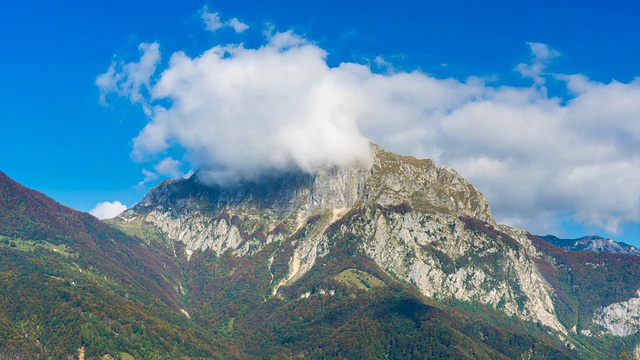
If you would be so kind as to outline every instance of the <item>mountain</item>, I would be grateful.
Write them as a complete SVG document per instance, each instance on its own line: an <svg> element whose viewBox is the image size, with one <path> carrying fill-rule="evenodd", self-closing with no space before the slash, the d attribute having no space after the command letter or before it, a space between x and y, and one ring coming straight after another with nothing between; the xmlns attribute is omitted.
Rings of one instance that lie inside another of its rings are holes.
<svg viewBox="0 0 640 360"><path fill-rule="evenodd" d="M552 235L547 235L545 236L537 236L542 239L564 249L574 251L583 251L602 252L633 255L640 256L640 249L625 243L615 241L611 239L607 239L597 236L587 236L575 239L561 239Z"/></svg>
<svg viewBox="0 0 640 360"><path fill-rule="evenodd" d="M396 155L372 144L373 165L325 169L314 174L295 172L272 174L257 180L224 187L205 185L195 175L188 179L165 181L149 192L143 201L112 220L102 222L88 214L76 212L0 174L0 359L50 358L287 359L293 358L404 359L616 359L640 355L640 257L626 254L567 251L519 229L497 224L483 195L451 168L437 166L431 161Z"/></svg>
<svg viewBox="0 0 640 360"><path fill-rule="evenodd" d="M313 175L291 174L229 189L200 185L196 177L189 180L167 182L152 191L140 204L125 212L119 219L124 224L152 223L170 238L184 243L187 256L198 250L210 249L218 256L230 250L236 257L253 255L273 243L281 244L271 256L273 282L270 286L271 295L277 295L280 288L293 283L307 273L317 261L331 252L333 245L352 237L358 242L357 248L380 268L401 280L413 285L425 296L477 301L495 307L512 315L521 314L523 318L566 332L555 316L548 286L535 269L531 244L525 237L514 232L511 236L501 232L493 220L486 200L476 189L453 170L445 167L437 168L432 161L400 157L375 146L375 161L372 169L355 167L329 170Z"/></svg>
<svg viewBox="0 0 640 360"><path fill-rule="evenodd" d="M79 358L97 358L101 356L174 359L184 354L191 357L220 358L232 356L233 352L189 320L185 314L182 295L178 289L184 286L183 274L170 255L160 247L129 236L88 214L76 211L59 204L42 194L24 187L0 171L0 333L3 339L0 343L0 359Z"/></svg>
<svg viewBox="0 0 640 360"><path fill-rule="evenodd" d="M639 341L637 295L640 283L638 258L621 255L569 253L521 230L496 224L484 196L451 168L435 166L432 161L399 156L372 144L373 165L326 169L315 174L296 173L278 174L228 187L203 185L196 175L188 179L166 181L150 191L141 203L122 213L113 223L129 234L151 233L156 240L172 249L186 276L188 308L194 322L226 338L250 358L295 357L390 358L617 358L633 351Z"/></svg>

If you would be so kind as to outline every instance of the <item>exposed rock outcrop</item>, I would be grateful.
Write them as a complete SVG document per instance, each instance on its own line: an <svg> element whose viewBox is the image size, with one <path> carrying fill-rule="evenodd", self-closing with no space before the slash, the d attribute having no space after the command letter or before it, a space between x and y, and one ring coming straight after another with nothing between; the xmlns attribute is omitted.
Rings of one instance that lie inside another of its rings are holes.
<svg viewBox="0 0 640 360"><path fill-rule="evenodd" d="M619 336L628 336L637 333L640 329L640 291L638 297L630 299L626 301L614 303L608 306L602 308L597 311L594 316L594 322L604 328L606 333L607 333Z"/></svg>
<svg viewBox="0 0 640 360"><path fill-rule="evenodd" d="M413 285L425 295L437 299L454 299L483 303L524 319L540 323L562 333L567 332L556 316L552 299L553 291L541 275L532 259L538 254L524 232L495 224L484 196L453 170L444 166L438 167L431 161L395 155L373 144L373 166L354 165L350 167L327 169L316 174L293 173L265 178L258 182L240 184L230 188L208 187L199 183L196 175L187 180L166 181L151 191L141 203L126 211L116 221L124 224L153 225L171 240L184 243L188 253L209 248L218 254L231 251L237 256L249 256L271 243L289 243L291 248L287 274L273 280L273 295L277 294L279 287L297 281L322 257L331 252L331 244L350 235L358 240L358 247L383 269L394 276ZM295 236L302 231L305 237Z"/></svg>

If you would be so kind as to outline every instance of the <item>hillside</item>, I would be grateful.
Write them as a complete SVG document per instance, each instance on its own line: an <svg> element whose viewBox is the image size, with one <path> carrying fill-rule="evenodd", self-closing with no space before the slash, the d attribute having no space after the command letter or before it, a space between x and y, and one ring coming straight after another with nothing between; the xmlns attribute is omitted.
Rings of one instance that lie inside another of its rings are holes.
<svg viewBox="0 0 640 360"><path fill-rule="evenodd" d="M0 332L5 340L0 343L0 358L25 359L78 357L81 351L86 358L96 358L108 354L116 358L125 353L140 358L158 357L172 359L184 355L194 357L226 357L232 352L194 324L180 311L184 308L182 296L177 289L184 285L182 272L163 249L138 238L133 238L87 214L62 206L44 195L18 184L0 172L0 283Z"/></svg>

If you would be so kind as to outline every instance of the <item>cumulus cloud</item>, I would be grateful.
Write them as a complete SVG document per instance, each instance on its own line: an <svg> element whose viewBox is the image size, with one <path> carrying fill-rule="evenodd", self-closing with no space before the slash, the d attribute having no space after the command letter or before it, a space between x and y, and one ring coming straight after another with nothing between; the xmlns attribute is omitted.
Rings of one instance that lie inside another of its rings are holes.
<svg viewBox="0 0 640 360"><path fill-rule="evenodd" d="M105 219L109 219L114 217L118 215L127 209L127 207L118 201L112 202L101 202L96 205L94 209L92 209L89 213L94 216L102 220Z"/></svg>
<svg viewBox="0 0 640 360"><path fill-rule="evenodd" d="M640 104L640 79L627 83L594 81L581 74L552 74L547 69L551 60L560 54L544 44L530 43L531 63L517 66L515 70L535 81L532 87L487 84L491 79L476 77L466 79L438 78L419 71L376 73L368 66L346 62L334 67L327 65L325 50L290 31L268 35L266 44L255 49L233 44L216 46L196 57L191 57L182 52L173 53L165 71L151 79L148 72L134 75L126 64L106 74L118 80L112 92L127 91L126 84L149 84L150 121L133 141L133 157L144 159L164 154L174 146L185 150L185 160L200 171L201 178L207 182L223 183L256 177L269 172L296 169L311 172L326 166L337 166L370 161L368 139L398 153L430 158L457 169L486 195L498 220L539 232L553 230L559 216L569 216L584 224L598 226L615 233L622 224L640 222ZM565 84L570 98L565 101L549 96L544 84L551 80Z"/></svg>
<svg viewBox="0 0 640 360"><path fill-rule="evenodd" d="M242 33L250 27L238 19L234 18L224 22L222 21L218 12L211 13L206 5L202 9L202 13L201 17L205 25L206 30L211 32L215 32L220 29L226 27L230 27L237 33Z"/></svg>
<svg viewBox="0 0 640 360"><path fill-rule="evenodd" d="M200 177L208 182L227 183L242 179L251 179L269 172L298 169L312 173L322 167L370 162L370 151L367 139L360 134L356 123L357 113L362 111L357 94L351 87L358 79L339 75L343 70L333 70L325 64L325 51L290 32L271 35L268 43L259 49L246 49L239 45L215 47L194 59L181 52L172 55L168 68L164 71L151 90L152 100L171 100L171 106L155 105L152 120L134 140L134 157L139 158L162 152L176 144L186 148L189 161L200 169Z"/></svg>

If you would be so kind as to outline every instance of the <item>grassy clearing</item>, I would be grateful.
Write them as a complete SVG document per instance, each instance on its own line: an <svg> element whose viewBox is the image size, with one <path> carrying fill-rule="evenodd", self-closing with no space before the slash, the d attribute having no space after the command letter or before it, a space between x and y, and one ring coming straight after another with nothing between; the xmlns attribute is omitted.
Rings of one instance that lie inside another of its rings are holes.
<svg viewBox="0 0 640 360"><path fill-rule="evenodd" d="M124 224L115 222L111 222L107 221L107 223L116 227L123 232L129 236L137 237L147 242L152 242L150 241L158 242L164 244L165 242L165 238L158 230L151 226L147 226L136 224Z"/></svg>
<svg viewBox="0 0 640 360"><path fill-rule="evenodd" d="M65 256L76 257L78 256L77 252L73 249L64 244L56 245L50 243L45 241L39 240L27 240L2 236L0 236L0 247L6 247L17 250L24 251L32 251L39 247L47 249Z"/></svg>
<svg viewBox="0 0 640 360"><path fill-rule="evenodd" d="M348 269L343 271L333 278L337 281L358 288L359 290L363 290L367 291L375 288L385 286L384 282L376 277L366 272L355 269Z"/></svg>

